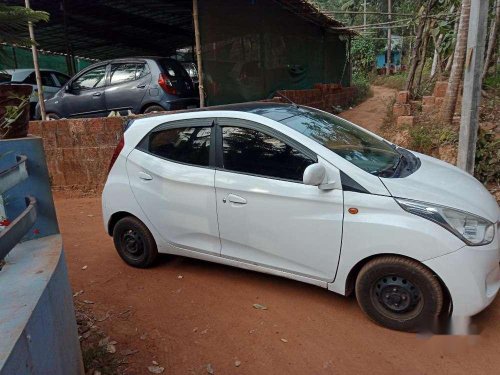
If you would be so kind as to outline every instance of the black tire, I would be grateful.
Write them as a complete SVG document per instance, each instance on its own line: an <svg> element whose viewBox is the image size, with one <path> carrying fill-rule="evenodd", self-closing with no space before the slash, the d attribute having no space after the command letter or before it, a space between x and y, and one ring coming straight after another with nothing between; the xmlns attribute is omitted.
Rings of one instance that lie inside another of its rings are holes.
<svg viewBox="0 0 500 375"><path fill-rule="evenodd" d="M49 120L59 120L60 118L59 116L53 113L47 113L46 115L46 119Z"/></svg>
<svg viewBox="0 0 500 375"><path fill-rule="evenodd" d="M145 114L151 113L154 112L162 112L166 110L162 107L158 105L150 105L152 106L148 106L143 112Z"/></svg>
<svg viewBox="0 0 500 375"><path fill-rule="evenodd" d="M143 268L147 268L153 265L158 255L157 246L155 241L151 233L145 225L135 217L129 216L119 220L114 227L113 232L113 237L115 248L122 259L128 264L134 267Z"/></svg>
<svg viewBox="0 0 500 375"><path fill-rule="evenodd" d="M444 295L439 281L431 271L419 262L398 256L383 256L370 261L362 268L357 277L355 289L358 302L361 308L372 320L381 325L391 329L411 332L433 330L443 307Z"/></svg>

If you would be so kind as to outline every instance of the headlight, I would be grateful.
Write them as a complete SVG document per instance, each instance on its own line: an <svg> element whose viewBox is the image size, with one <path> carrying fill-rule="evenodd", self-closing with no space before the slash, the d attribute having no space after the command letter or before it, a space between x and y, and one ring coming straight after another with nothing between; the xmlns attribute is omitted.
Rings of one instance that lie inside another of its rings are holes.
<svg viewBox="0 0 500 375"><path fill-rule="evenodd" d="M468 245L473 246L485 245L491 243L494 237L494 224L487 220L481 217L462 211L442 206L411 200L397 198L396 201L404 210L432 221L440 225L454 234Z"/></svg>

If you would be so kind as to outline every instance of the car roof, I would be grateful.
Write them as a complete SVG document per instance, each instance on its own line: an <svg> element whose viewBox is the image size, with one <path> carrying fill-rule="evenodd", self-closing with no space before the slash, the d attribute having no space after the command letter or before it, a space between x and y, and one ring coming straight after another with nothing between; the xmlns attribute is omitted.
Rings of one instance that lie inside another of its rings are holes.
<svg viewBox="0 0 500 375"><path fill-rule="evenodd" d="M176 111L177 113L187 112L233 111L250 113L260 115L276 121L281 121L288 118L302 114L309 109L295 104L272 102L257 102L250 102L221 105L186 110Z"/></svg>

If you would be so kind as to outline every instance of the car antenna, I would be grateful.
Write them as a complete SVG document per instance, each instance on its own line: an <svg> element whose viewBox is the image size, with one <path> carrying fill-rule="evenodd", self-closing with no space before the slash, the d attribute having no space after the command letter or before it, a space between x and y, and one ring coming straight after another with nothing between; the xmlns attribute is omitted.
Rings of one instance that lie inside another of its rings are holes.
<svg viewBox="0 0 500 375"><path fill-rule="evenodd" d="M278 91L280 90L276 91L276 94L281 97L288 101L289 103L293 105L297 108L299 108L299 105L297 104L285 95L280 91Z"/></svg>

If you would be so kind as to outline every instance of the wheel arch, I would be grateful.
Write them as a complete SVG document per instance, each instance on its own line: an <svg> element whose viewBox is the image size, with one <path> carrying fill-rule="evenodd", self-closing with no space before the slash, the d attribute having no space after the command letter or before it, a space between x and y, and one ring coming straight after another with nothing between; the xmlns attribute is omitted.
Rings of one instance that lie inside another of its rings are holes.
<svg viewBox="0 0 500 375"><path fill-rule="evenodd" d="M362 259L352 267L348 274L346 281L345 292L345 297L353 294L357 277L361 269L369 262L374 259L385 256L396 256L401 258L405 258L419 263L430 271L438 280L442 288L446 302L450 304L450 315L453 303L450 293L446 285L439 275L425 264L418 260L414 258L404 255L392 253L381 253L379 254L374 254Z"/></svg>
<svg viewBox="0 0 500 375"><path fill-rule="evenodd" d="M125 217L131 216L141 221L142 222L138 217L128 212L124 211L120 211L113 213L109 218L107 227L108 235L112 236L114 228L118 221Z"/></svg>

